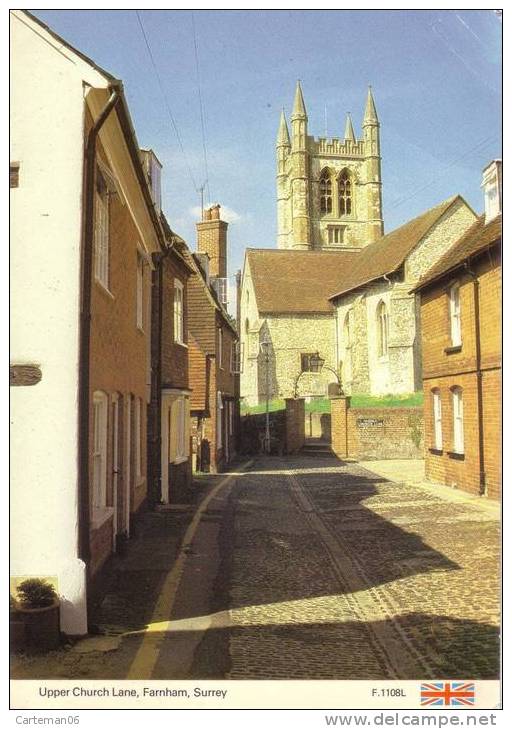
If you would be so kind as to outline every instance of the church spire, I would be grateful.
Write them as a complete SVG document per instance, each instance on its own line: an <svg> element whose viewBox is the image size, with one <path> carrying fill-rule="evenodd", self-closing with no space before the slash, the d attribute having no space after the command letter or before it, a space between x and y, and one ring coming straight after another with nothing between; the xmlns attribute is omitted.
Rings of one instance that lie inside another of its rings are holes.
<svg viewBox="0 0 512 729"><path fill-rule="evenodd" d="M283 109L281 113L280 120L279 128L276 145L277 147L286 146L290 146L290 140L288 128L286 119L285 114Z"/></svg>
<svg viewBox="0 0 512 729"><path fill-rule="evenodd" d="M355 135L352 123L350 112L347 112L344 139L349 141L355 142Z"/></svg>
<svg viewBox="0 0 512 729"><path fill-rule="evenodd" d="M300 81L297 81L293 110L292 114L292 118L298 118L307 119L307 115L303 96Z"/></svg>
<svg viewBox="0 0 512 729"><path fill-rule="evenodd" d="M363 125L372 124L379 124L379 122L376 110L374 99L372 93L372 89L371 84L368 88L368 92L365 110L364 116Z"/></svg>

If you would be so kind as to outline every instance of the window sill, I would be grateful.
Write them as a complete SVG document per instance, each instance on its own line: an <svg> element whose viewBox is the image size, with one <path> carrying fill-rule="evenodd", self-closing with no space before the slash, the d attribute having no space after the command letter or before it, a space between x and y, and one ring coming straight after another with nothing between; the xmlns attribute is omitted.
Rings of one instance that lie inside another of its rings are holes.
<svg viewBox="0 0 512 729"><path fill-rule="evenodd" d="M113 516L114 511L114 507L93 507L92 513L91 524L91 528L95 530L99 529L105 522Z"/></svg>
<svg viewBox="0 0 512 729"><path fill-rule="evenodd" d="M442 455L444 451L442 450L444 449L440 449L433 447L431 447L428 449L431 454L436 455Z"/></svg>
<svg viewBox="0 0 512 729"><path fill-rule="evenodd" d="M445 354L452 354L461 352L462 348L462 344L458 344L460 345L455 345L447 347L444 350Z"/></svg>
<svg viewBox="0 0 512 729"><path fill-rule="evenodd" d="M453 459L463 461L465 458L465 454L463 453L456 452L452 451L448 451L448 456Z"/></svg>
<svg viewBox="0 0 512 729"><path fill-rule="evenodd" d="M95 277L94 281L99 290L107 297L112 300L116 300L114 295L105 285L101 280Z"/></svg>
<svg viewBox="0 0 512 729"><path fill-rule="evenodd" d="M177 456L171 463L174 465L179 465L189 460L189 456Z"/></svg>

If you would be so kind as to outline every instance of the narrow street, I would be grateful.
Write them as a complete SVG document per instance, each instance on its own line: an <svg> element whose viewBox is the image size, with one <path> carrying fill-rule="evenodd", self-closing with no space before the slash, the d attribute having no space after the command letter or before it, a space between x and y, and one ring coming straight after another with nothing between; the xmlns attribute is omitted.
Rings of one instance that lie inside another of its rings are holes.
<svg viewBox="0 0 512 729"><path fill-rule="evenodd" d="M459 495L451 497L448 489L392 482L355 463L343 463L333 457L259 458L240 467L240 471L210 477L197 511L177 508L147 515L125 558L118 558L96 616L99 634L41 658L15 658L13 678L93 678L358 679L497 678L499 667L499 516L497 506Z"/></svg>

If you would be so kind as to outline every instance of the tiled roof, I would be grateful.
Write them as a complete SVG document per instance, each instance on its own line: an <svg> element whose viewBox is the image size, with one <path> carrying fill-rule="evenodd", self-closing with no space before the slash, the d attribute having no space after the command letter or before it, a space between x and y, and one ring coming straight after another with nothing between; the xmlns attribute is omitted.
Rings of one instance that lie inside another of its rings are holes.
<svg viewBox="0 0 512 729"><path fill-rule="evenodd" d="M339 296L398 269L408 255L439 219L456 203L465 201L457 195L432 208L371 244L359 250L313 251L262 249L248 249L247 258L252 276L258 308L261 313L330 313L332 309L331 301Z"/></svg>
<svg viewBox="0 0 512 729"><path fill-rule="evenodd" d="M328 300L329 294L337 288L343 279L344 272L348 274L360 254L359 250L329 252L274 249L247 249L247 258L255 291L258 308L261 313L330 313L334 309Z"/></svg>
<svg viewBox="0 0 512 729"><path fill-rule="evenodd" d="M418 291L428 284L461 265L464 261L501 240L502 230L502 216L500 214L485 225L485 215L480 216L464 235L432 266L420 280L413 290Z"/></svg>
<svg viewBox="0 0 512 729"><path fill-rule="evenodd" d="M413 219L371 244L362 249L349 273L336 289L328 295L331 300L356 288L397 270L420 241L429 231L436 222L458 201L465 201L458 195L450 198Z"/></svg>

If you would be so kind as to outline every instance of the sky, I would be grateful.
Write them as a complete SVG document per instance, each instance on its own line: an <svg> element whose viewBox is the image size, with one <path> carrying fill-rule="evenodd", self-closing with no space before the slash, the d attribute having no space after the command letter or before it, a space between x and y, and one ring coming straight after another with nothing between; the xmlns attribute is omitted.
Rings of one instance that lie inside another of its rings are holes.
<svg viewBox="0 0 512 729"><path fill-rule="evenodd" d="M242 267L245 247L276 247L275 142L281 108L290 116L296 80L301 80L309 121L308 133L315 136L343 136L346 111L351 111L357 137L361 135L361 125L368 84L371 84L381 125L384 229L387 233L426 209L459 192L478 213L484 209L480 185L482 168L492 159L501 157L501 18L492 10L332 10L328 11L270 10L141 10L138 17L135 10L33 10L34 15L69 42L123 82L140 147L152 147L163 165L162 180L163 208L173 229L195 249L195 224L200 214L200 187L208 180L204 195L205 204L219 202L229 226L229 274Z"/></svg>

